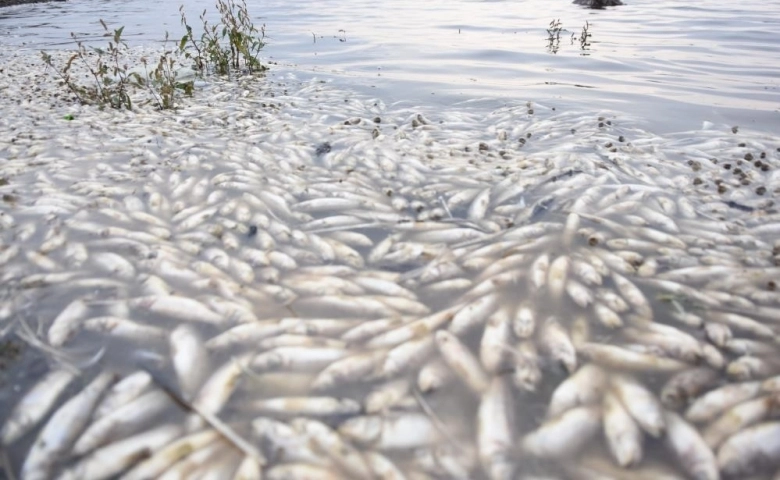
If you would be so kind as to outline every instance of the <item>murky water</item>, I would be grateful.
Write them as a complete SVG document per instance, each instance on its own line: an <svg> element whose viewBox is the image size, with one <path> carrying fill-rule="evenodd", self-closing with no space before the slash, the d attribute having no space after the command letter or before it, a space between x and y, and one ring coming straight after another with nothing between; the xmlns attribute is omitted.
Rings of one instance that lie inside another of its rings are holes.
<svg viewBox="0 0 780 480"><path fill-rule="evenodd" d="M455 102L483 98L491 109L507 101L530 100L557 107L611 108L643 119L654 131L663 132L699 127L703 121L741 125L765 131L780 131L780 5L776 2L738 2L711 0L693 5L670 1L633 0L618 8L591 11L563 0L485 1L392 1L331 0L293 3L273 0L248 3L258 25L265 22L269 39L264 55L286 65L374 92L389 101L396 100L447 107ZM178 2L72 0L65 3L23 5L0 11L0 42L4 45L25 45L32 48L61 48L70 45L68 33L74 31L85 35L99 33L98 18L126 27L125 36L134 43L158 42L167 29L174 37L180 32ZM211 7L211 1L199 0L184 3L192 24L202 9ZM560 34L551 40L547 31L552 20L560 20ZM584 45L579 39L587 22L589 37Z"/></svg>
<svg viewBox="0 0 780 480"><path fill-rule="evenodd" d="M1 51L0 96L9 99L0 118L0 331L23 351L3 351L13 362L0 376L0 437L7 470L28 478L108 478L164 460L168 475L261 478L256 455L266 455L266 478L386 478L377 459L397 470L394 478L707 478L739 478L744 472L777 477L780 444L761 441L761 432L776 432L779 396L780 222L774 199L780 192L780 140L777 131L776 69L772 7L742 7L740 24L729 24L726 4L692 7L631 5L597 12L574 6L495 2L281 5L252 5L268 26L270 58L280 63L264 81L208 79L174 111L108 112L64 102L51 72L30 66L35 56L15 56L19 51L68 47L70 30L100 41L97 17L125 26L129 42L156 43L160 30L179 28L174 5L75 1L64 4L22 6L0 12L0 39L12 48ZM198 440L208 414L218 417L249 443L249 449L206 428L206 444L163 446ZM708 394L734 385L749 392L700 414ZM154 375L125 398L122 389L143 370ZM560 18L561 35L548 40L549 17ZM749 408L751 419L735 425L728 420ZM206 2L187 4L191 23ZM583 43L575 39L586 20L591 37ZM255 467L255 477L235 474L243 464ZM22 408L41 391L51 397ZM331 79L331 86L308 80L315 76Z"/></svg>

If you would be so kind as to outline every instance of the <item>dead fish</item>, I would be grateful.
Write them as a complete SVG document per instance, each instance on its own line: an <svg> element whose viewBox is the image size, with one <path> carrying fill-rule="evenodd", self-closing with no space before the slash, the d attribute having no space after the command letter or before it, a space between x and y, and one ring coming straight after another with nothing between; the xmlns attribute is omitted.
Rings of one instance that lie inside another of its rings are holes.
<svg viewBox="0 0 780 480"><path fill-rule="evenodd" d="M147 423L172 404L168 395L160 390L153 390L142 395L112 412L101 417L88 426L75 443L72 451L78 455L83 455L101 446L116 440L120 440L128 435L135 433Z"/></svg>
<svg viewBox="0 0 780 480"><path fill-rule="evenodd" d="M676 372L687 368L688 364L674 359L662 357L644 353L638 353L615 345L599 344L590 342L578 346L577 351L583 356L590 359L594 363L620 370L637 371Z"/></svg>
<svg viewBox="0 0 780 480"><path fill-rule="evenodd" d="M615 393L631 416L647 433L658 439L665 432L664 414L664 410L659 401L652 392L648 390L645 386L635 379L626 375L614 375L610 380L611 389Z"/></svg>
<svg viewBox="0 0 780 480"><path fill-rule="evenodd" d="M602 406L604 419L603 424L604 434L610 451L617 464L623 467L628 467L639 463L643 455L643 434L641 429L623 405L619 398L611 392L604 394Z"/></svg>
<svg viewBox="0 0 780 480"><path fill-rule="evenodd" d="M86 425L98 401L105 391L116 378L114 374L107 372L103 372L93 379L88 385L59 408L50 418L38 435L24 461L21 471L22 477L26 479L46 479L50 477L50 470L60 457L66 453Z"/></svg>
<svg viewBox="0 0 780 480"><path fill-rule="evenodd" d="M697 423L710 421L728 409L738 404L756 397L761 392L761 382L755 381L750 382L732 383L710 391L695 400L688 408L685 413L685 418L689 421Z"/></svg>
<svg viewBox="0 0 780 480"><path fill-rule="evenodd" d="M748 475L766 469L776 468L780 462L780 422L775 421L762 423L747 428L729 437L720 447L717 452L717 465L724 474L730 476Z"/></svg>
<svg viewBox="0 0 780 480"><path fill-rule="evenodd" d="M51 409L62 394L77 376L76 374L67 370L53 370L45 376L19 400L7 417L1 433L2 445L9 446L33 428Z"/></svg>
<svg viewBox="0 0 780 480"><path fill-rule="evenodd" d="M469 387L476 393L480 394L486 390L490 382L488 374L484 370L479 361L463 343L453 334L445 330L440 330L435 333L435 341L442 358L462 380Z"/></svg>
<svg viewBox="0 0 780 480"><path fill-rule="evenodd" d="M574 407L587 405L598 404L607 386L607 374L598 366L591 364L586 364L562 382L553 392L550 398L547 411L547 418L553 418Z"/></svg>
<svg viewBox="0 0 780 480"><path fill-rule="evenodd" d="M398 413L381 415L359 416L348 419L339 426L338 430L344 437L362 445L382 451L387 450L408 449L435 444L441 440L441 434L430 418L423 414L417 413Z"/></svg>
<svg viewBox="0 0 780 480"><path fill-rule="evenodd" d="M555 459L569 458L580 450L598 432L602 419L601 409L597 406L584 406L573 408L556 417L545 422L535 430L525 435L521 442L520 447L524 452L540 458Z"/></svg>
<svg viewBox="0 0 780 480"><path fill-rule="evenodd" d="M509 387L505 378L495 376L488 387L482 395L477 415L477 444L480 462L484 470L492 480L511 479L515 470L515 465L511 455L514 438L514 421L512 397Z"/></svg>
<svg viewBox="0 0 780 480"><path fill-rule="evenodd" d="M720 374L711 368L707 367L697 367L686 370L684 370L672 376L664 385L661 390L660 398L662 402L667 408L676 409L686 406L708 388L716 384L720 379Z"/></svg>
<svg viewBox="0 0 780 480"><path fill-rule="evenodd" d="M188 399L192 398L204 381L210 370L209 354L199 334L191 325L183 324L172 331L169 338L172 364L176 373L181 392L183 398Z"/></svg>
<svg viewBox="0 0 780 480"><path fill-rule="evenodd" d="M780 411L780 394L762 396L739 404L726 411L716 420L711 423L703 430L702 435L705 441L713 450L717 449L725 439L752 425L772 416L776 416Z"/></svg>
<svg viewBox="0 0 780 480"><path fill-rule="evenodd" d="M161 448L182 434L182 426L167 424L106 446L79 460L77 464L63 472L59 478L66 480L76 480L88 478L98 480L111 478L125 470L140 459L150 456L152 452Z"/></svg>
<svg viewBox="0 0 780 480"><path fill-rule="evenodd" d="M566 330L555 317L548 317L540 327L538 339L542 350L550 357L561 365L563 365L569 373L573 373L577 368L577 351L571 340L571 338Z"/></svg>

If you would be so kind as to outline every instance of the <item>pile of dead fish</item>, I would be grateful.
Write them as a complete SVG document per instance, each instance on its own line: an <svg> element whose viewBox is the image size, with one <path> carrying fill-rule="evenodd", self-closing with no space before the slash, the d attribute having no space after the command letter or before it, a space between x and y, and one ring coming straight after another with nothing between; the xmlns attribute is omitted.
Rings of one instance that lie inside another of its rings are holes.
<svg viewBox="0 0 780 480"><path fill-rule="evenodd" d="M780 240L780 217L773 200L780 185L780 137L720 126L663 137L635 128L635 121L610 113L565 112L529 103L486 112L467 102L449 110L426 110L364 98L314 81L300 82L291 77L208 83L174 112L106 112L59 102L57 86L29 56L8 57L0 77L0 96L20 99L0 117L0 332L45 357L48 370L32 379L10 371L2 388L16 390L2 415L0 437L6 472L24 479L206 479L429 479L657 479L780 478Z"/></svg>

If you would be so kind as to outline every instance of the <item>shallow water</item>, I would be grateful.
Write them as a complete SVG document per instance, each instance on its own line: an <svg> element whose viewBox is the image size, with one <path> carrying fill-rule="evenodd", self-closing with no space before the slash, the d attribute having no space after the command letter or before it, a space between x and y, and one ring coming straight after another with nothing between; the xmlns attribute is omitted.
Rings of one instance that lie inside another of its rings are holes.
<svg viewBox="0 0 780 480"><path fill-rule="evenodd" d="M285 461L269 430L250 431L249 422L261 415L285 421L301 414L299 397L329 395L360 404L360 412L306 414L340 429L373 407L376 392L403 383L380 415L384 421L421 410L409 388L422 385L422 370L443 357L442 331L453 331L489 373L490 392L511 390L507 404L488 417L512 430L503 452L522 478L604 478L614 466L600 432L601 413L589 406L599 428L580 434L590 445L581 455L537 452L526 444L543 420L554 392L568 376L576 342L576 365L600 365L610 374L626 370L654 396L663 397L674 370L710 365L720 383L761 380L780 373L778 346L780 222L774 199L780 191L780 144L774 100L776 23L764 20L772 11L743 11L739 25L724 26L726 7L667 7L668 18L632 5L596 12L565 4L543 9L498 2L360 5L263 6L271 38L266 53L279 62L266 81L206 82L174 112L115 112L64 103L50 72L28 67L35 55L15 57L16 50L66 47L68 30L94 35L100 28L92 15L125 24L130 43L152 43L160 27L177 28L176 9L162 4L75 1L65 4L22 6L0 12L0 39L17 47L1 51L0 96L13 99L0 119L0 246L2 282L0 328L26 349L0 381L0 410L9 411L47 370L75 364L84 373L55 401L55 410L77 396L98 371L125 377L140 367L152 372L159 383L219 416L266 453L271 471ZM423 396L465 454L483 446L476 418L490 398L476 380L454 367L443 387ZM340 345L349 359L379 353L368 373L351 375L329 388L317 383L327 362L278 366L270 354L293 355L275 345L306 344L296 355L308 355L324 344ZM374 445L369 439L353 439L362 450L383 452L405 472L427 470L419 456L445 454L450 445L438 437L417 449ZM617 478L658 478L657 462L681 476L684 465L647 433L642 464ZM149 431L163 422L190 424L180 406L168 401L161 410L140 409L118 439ZM32 456L31 445L57 418L45 415L5 448L11 470L18 473ZM207 364L195 372L177 363L173 332L192 325L206 343L194 351ZM576 30L588 18L593 44L585 51L563 31L560 44L544 41L550 15ZM514 323L499 343L507 353L495 366L483 338L502 317ZM649 353L650 364L630 366L598 355L599 345ZM221 388L202 383L224 368L237 372L219 406L199 397ZM83 467L91 457L67 445L49 456L62 461L51 472ZM465 469L467 478L488 478L489 462L460 455L447 467ZM264 339L223 336L241 323L282 329ZM171 311L151 308L170 294L196 302ZM63 335L64 311L79 301L86 306ZM240 453L222 442L226 469L235 471ZM290 411L274 411L261 400L285 395ZM514 325L525 307L533 311L535 329ZM703 328L720 324L736 341L719 339ZM448 325L421 323L440 314ZM191 20L205 2L188 4ZM685 402L664 408L685 415ZM342 448L322 448L321 455L340 455ZM2 414L4 436L14 414ZM313 76L332 80L331 85L308 81ZM757 465L763 475L778 467ZM329 473L346 476L341 464ZM359 337L351 328L371 329Z"/></svg>
<svg viewBox="0 0 780 480"><path fill-rule="evenodd" d="M592 440L581 456L524 452L517 448L543 421L552 396L573 369L565 346L556 351L548 325L561 325L556 341L577 342L576 365L599 364L608 372L624 368L604 359L592 359L581 342L651 351L652 363L627 368L654 395L661 395L674 370L707 364L721 371L718 381L762 380L778 373L775 318L779 318L777 212L769 198L780 191L778 136L721 125L661 137L638 127L635 118L614 112L555 109L525 102L483 113L470 102L448 110L387 104L381 99L277 73L267 82L211 80L175 112L109 111L64 103L50 73L28 68L29 57L10 58L0 77L1 92L19 99L0 120L3 226L0 230L3 285L14 290L2 298L3 323L29 353L1 381L0 409L7 411L41 378L21 371L65 368L51 356L57 355L83 372L54 402L58 409L77 396L98 371L126 377L141 367L153 373L157 383L211 410L266 453L270 471L285 462L269 430L250 431L250 421L263 416L284 421L304 414L340 430L378 403L376 392L402 384L379 418L421 417L411 386L422 385L422 369L442 358L435 343L449 330L483 363L485 330L502 316L514 321L502 344L508 353L490 373L491 386L512 391L507 406L487 420L506 421L512 433L506 453L522 479L538 474L580 480L578 462L603 462L595 471L613 468L599 431L584 429L581 437ZM489 395L450 374L443 386L423 396L460 448L474 452L477 416ZM751 317L733 329L734 338L766 350L764 371L737 370L745 356L712 345L701 326L733 312ZM431 438L417 448L393 448L356 437L353 444L366 451L380 450L405 472L425 470L420 457L453 451L425 421ZM320 378L328 361L297 362L326 343L349 358L377 354L367 373L348 376L330 386ZM194 353L204 363L194 389L184 389L189 373L171 364L176 352L172 333L184 324L197 330L205 343ZM165 422L181 427L193 422L171 401L152 409L139 408L117 437L145 434ZM44 416L6 447L11 470L24 471L36 440L57 418ZM680 465L657 440L647 438L637 476L660 463L681 475ZM326 395L359 407L360 411L300 413L302 401ZM50 455L64 464L42 468L54 472L85 467L92 457L67 446ZM681 346L659 351L657 335L642 336L643 328L671 328ZM596 278L567 267L566 287L554 285L562 262L590 264ZM489 477L467 454L449 466L465 469L467 479ZM198 303L166 311L150 307L171 293ZM239 324L282 329L269 338L240 337ZM536 326L519 334L513 318L526 306ZM61 315L75 302L87 309L67 329ZM206 383L225 367L239 377L216 388ZM262 401L281 395L290 400L287 411L275 411ZM295 353L265 342L306 342ZM199 397L229 389L218 406ZM620 312L617 320L598 312L597 303ZM297 359L290 365L277 365L275 354ZM350 249L343 233L363 235ZM221 460L235 470L238 452ZM545 257L541 285L533 272ZM41 341L58 347L41 355ZM404 440L425 438L403 431ZM325 448L326 455L338 455L341 449ZM337 224L346 215L358 223ZM44 247L60 234L63 242ZM666 407L682 414L684 405ZM89 423L99 422L91 407ZM418 355L405 363L403 353Z"/></svg>
<svg viewBox="0 0 780 480"><path fill-rule="evenodd" d="M642 119L649 128L660 133L700 127L703 121L745 126L764 131L780 131L780 5L775 2L732 2L712 0L693 5L670 1L630 1L626 6L592 11L564 0L488 1L433 1L424 3L402 0L381 2L330 0L291 3L278 0L248 3L257 24L266 23L269 39L264 55L285 65L379 95L387 101L401 100L444 108L460 101L484 98L488 110L514 100L530 100L556 107L610 108ZM36 49L68 47L70 31L86 35L99 33L99 17L113 25L125 25L125 37L133 43L159 42L166 29L175 37L180 30L177 2L71 0L66 3L23 5L0 11L0 42L5 45L22 45ZM192 25L203 8L212 9L210 1L196 0L185 4ZM550 41L547 29L553 19L560 19L560 41ZM578 39L586 22L591 36L584 47Z"/></svg>

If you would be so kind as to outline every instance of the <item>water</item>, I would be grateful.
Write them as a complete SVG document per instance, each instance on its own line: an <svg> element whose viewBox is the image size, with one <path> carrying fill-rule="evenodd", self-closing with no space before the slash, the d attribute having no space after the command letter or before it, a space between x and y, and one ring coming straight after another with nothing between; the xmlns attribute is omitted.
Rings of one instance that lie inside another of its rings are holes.
<svg viewBox="0 0 780 480"><path fill-rule="evenodd" d="M670 1L630 1L628 5L594 11L562 0L492 1L429 1L392 0L380 3L356 0L347 1L289 2L275 0L248 2L257 24L266 23L269 39L264 55L280 64L279 69L290 68L335 81L389 100L447 107L466 100L483 99L482 105L490 110L508 102L532 100L549 106L616 110L642 119L648 128L661 133L700 127L703 121L744 126L770 132L780 128L780 3L710 0L693 6ZM0 44L35 48L70 48L69 32L91 35L100 33L99 17L113 26L125 25L125 38L133 44L159 41L167 29L175 38L181 30L177 2L71 0L66 3L24 5L0 10ZM191 25L203 9L213 10L211 1L198 0L185 3ZM551 39L547 31L552 20L560 21L560 40ZM587 21L590 36L584 46L579 39Z"/></svg>
<svg viewBox="0 0 780 480"><path fill-rule="evenodd" d="M249 5L269 28L267 54L280 81L232 83L213 78L174 111L105 111L61 102L59 86L19 56L0 66L0 95L9 99L0 118L0 285L0 332L14 332L23 351L0 376L0 410L7 412L56 362L47 342L84 374L57 400L58 409L100 371L112 370L124 377L142 367L178 395L227 390L219 404L193 399L265 449L275 469L280 448L249 425L259 415L284 420L300 415L302 401L289 401L289 411L273 411L267 397L309 398L325 394L373 406L381 390L418 385L422 370L444 356L442 329L453 327L468 351L490 367L490 392L512 391L510 402L495 412L510 433L505 450L521 473L580 479L579 470L616 471L619 478L659 478L657 463L682 474L680 462L647 434L644 462L629 472L615 468L601 436L600 413L576 440L590 443L580 457L522 446L543 420L553 392L570 373L576 340L578 365L602 364L607 373L625 369L656 396L662 395L673 370L706 364L725 373L717 379L729 383L778 375L775 320L780 317L780 296L776 293L780 221L771 197L780 193L780 141L777 132L776 80L771 12L655 5L653 12L632 5L601 11L585 10L562 1L556 8L495 2L362 5ZM0 12L1 53L70 47L70 30L103 44L98 19L124 26L131 45L158 42L161 30L179 30L176 4L78 1L22 6ZM456 443L466 446L453 464L475 478L488 478L472 454L480 440L476 420L488 398L478 374L465 383L453 376L424 397ZM355 374L323 391L313 388L329 361L298 360L279 371L273 366L284 345L318 348L338 344L349 357L378 352L371 374ZM235 380L185 389L191 370L174 364L173 330L191 324L207 343L195 352L209 378L226 367ZM405 471L425 469L418 457L449 447L426 420L435 438L416 451L375 446L366 438L352 439L362 450L382 450ZM167 402L162 410L139 409L122 438L165 424L188 424L180 403ZM20 472L43 425L57 425L46 416L5 448L10 471ZM492 318L514 319L522 309L534 317L491 344L509 346L497 360L483 343ZM50 457L79 478L95 478L77 470L90 459L68 443ZM649 354L653 361L642 367L606 358L594 349L608 345ZM221 337L239 322L285 332L268 338ZM722 323L733 328L736 345L719 345L701 326ZM407 391L392 399L384 422L419 406ZM171 292L197 302L166 309L152 307ZM315 411L312 416L341 429L351 415ZM73 301L86 305L73 324L60 315ZM548 42L546 29L554 16L562 25L560 41ZM714 128L660 136L657 132L697 129L704 120L718 123ZM587 20L591 45L572 41ZM191 24L208 1L187 4ZM235 450L221 459L233 471L240 460ZM426 430L416 428L404 441L426 438ZM333 86L295 79L316 77L331 79ZM117 454L107 468L127 468ZM743 356L738 347L770 352ZM352 328L369 328L358 340ZM577 273L586 264L596 276ZM685 405L665 407L683 414ZM741 18L733 27L722 19Z"/></svg>

